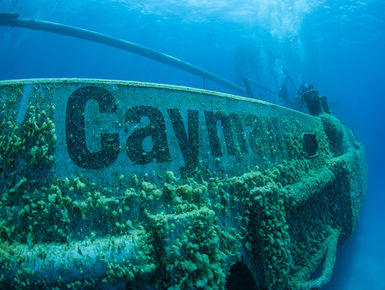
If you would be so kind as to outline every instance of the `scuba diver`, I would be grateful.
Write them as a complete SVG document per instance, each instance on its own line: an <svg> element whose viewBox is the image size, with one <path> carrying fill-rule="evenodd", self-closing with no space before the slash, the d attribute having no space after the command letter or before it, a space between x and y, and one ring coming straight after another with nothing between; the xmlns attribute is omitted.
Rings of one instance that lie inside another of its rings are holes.
<svg viewBox="0 0 385 290"><path fill-rule="evenodd" d="M293 91L292 90L287 88L291 84L293 87L294 83L294 82L292 78L290 78L288 74L287 74L285 79L280 88L278 95L280 101L284 106L300 111L304 111L304 104L308 102L305 98L306 94L305 93L311 90L314 90L314 86L307 81L305 81L298 87L296 96L290 97L289 91Z"/></svg>
<svg viewBox="0 0 385 290"><path fill-rule="evenodd" d="M304 111L304 103L305 105L306 101L304 98L305 93L309 91L314 89L314 86L307 81L303 81L300 85L297 90L297 94L293 98L289 98L283 99L285 98L280 97L280 99L285 101L286 106L299 111ZM286 80L285 81L281 87L280 94L280 95L285 96L284 91L285 87L287 83Z"/></svg>
<svg viewBox="0 0 385 290"><path fill-rule="evenodd" d="M292 79L288 76L287 75L279 90L278 95L280 102L284 103L288 105L289 101L289 95L287 87L288 83L288 82Z"/></svg>
<svg viewBox="0 0 385 290"><path fill-rule="evenodd" d="M304 103L305 104L310 114L313 115L317 116L323 113L331 114L329 113L331 113L328 102L326 96L320 96L318 90L314 89L314 86L309 83L310 82L304 81L299 87L297 91L297 99L301 101L301 106L302 108Z"/></svg>
<svg viewBox="0 0 385 290"><path fill-rule="evenodd" d="M304 102L304 101L303 97L306 92L314 89L314 86L309 83L308 81L304 81L298 88L297 93L302 103Z"/></svg>
<svg viewBox="0 0 385 290"><path fill-rule="evenodd" d="M294 81L290 76L287 71L285 71L286 75L285 79L281 85L279 90L278 93L279 102L283 105L290 108L297 110L299 110L301 106L301 103L300 103L295 95L295 88L296 86Z"/></svg>

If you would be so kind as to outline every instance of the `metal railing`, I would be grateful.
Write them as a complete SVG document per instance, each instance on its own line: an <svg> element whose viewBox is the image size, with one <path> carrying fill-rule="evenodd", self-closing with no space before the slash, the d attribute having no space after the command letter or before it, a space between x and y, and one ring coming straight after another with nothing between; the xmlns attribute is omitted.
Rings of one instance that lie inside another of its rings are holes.
<svg viewBox="0 0 385 290"><path fill-rule="evenodd" d="M0 13L0 25L15 27L19 27L55 33L83 39L121 49L143 56L180 69L185 71L215 82L221 85L244 95L248 95L245 89L233 83L214 74L175 57L168 55L138 44L117 38L108 35L85 29L53 22L31 19L20 18L18 14L10 13Z"/></svg>

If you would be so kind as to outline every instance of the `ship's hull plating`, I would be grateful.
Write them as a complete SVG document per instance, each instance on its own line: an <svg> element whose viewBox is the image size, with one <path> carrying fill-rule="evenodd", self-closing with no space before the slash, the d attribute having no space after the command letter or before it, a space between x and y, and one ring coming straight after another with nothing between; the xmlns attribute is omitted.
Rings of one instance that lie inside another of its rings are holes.
<svg viewBox="0 0 385 290"><path fill-rule="evenodd" d="M274 289L322 287L330 278L335 258L336 247L350 235L357 222L365 194L366 170L364 152L354 133L328 113L315 117L261 101L190 88L132 82L68 79L0 81L0 272L0 285L21 286L51 286L68 287L105 286L148 288L231 288L235 282L245 277L244 283ZM324 268L318 278L310 280L310 276L322 263Z"/></svg>

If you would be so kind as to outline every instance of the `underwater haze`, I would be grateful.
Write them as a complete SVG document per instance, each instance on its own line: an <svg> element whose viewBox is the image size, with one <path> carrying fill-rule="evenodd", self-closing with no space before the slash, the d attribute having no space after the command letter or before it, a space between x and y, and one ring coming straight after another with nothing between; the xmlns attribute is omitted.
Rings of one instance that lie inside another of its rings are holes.
<svg viewBox="0 0 385 290"><path fill-rule="evenodd" d="M254 97L285 106L273 92L278 92L285 80L289 78L288 93L290 98L295 98L298 86L304 81L309 81L322 95L327 95L332 112L345 125L354 129L365 148L368 165L368 188L362 215L354 234L339 248L332 280L324 289L385 289L385 180L385 0L358 1L344 0L186 0L146 0L140 1L118 0L0 0L0 12L18 13L20 17L56 22L88 29L133 42L175 57L213 73L243 87L242 77L253 79L268 90L254 86ZM0 26L0 80L35 78L90 78L139 81L180 85L238 94L230 89L178 69L126 51L75 38L21 28Z"/></svg>

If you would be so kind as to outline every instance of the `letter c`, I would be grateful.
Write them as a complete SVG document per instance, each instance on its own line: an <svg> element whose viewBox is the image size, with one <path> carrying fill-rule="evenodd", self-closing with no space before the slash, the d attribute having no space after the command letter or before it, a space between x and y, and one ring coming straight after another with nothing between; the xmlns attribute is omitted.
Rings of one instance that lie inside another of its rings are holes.
<svg viewBox="0 0 385 290"><path fill-rule="evenodd" d="M119 134L113 134L101 133L101 150L93 153L88 150L86 143L84 114L87 101L94 100L98 102L100 113L112 113L116 112L116 104L113 97L106 89L95 86L87 86L78 89L71 94L67 103L66 112L66 140L68 153L73 162L79 166L86 169L99 169L110 166L116 159L119 153Z"/></svg>

